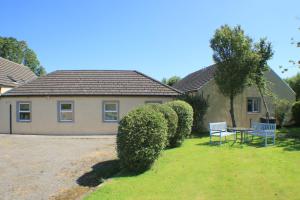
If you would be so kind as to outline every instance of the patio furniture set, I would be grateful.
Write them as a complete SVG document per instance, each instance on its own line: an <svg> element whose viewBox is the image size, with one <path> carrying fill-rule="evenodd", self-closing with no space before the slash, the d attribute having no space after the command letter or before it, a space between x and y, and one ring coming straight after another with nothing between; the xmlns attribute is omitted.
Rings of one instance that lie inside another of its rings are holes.
<svg viewBox="0 0 300 200"><path fill-rule="evenodd" d="M245 142L246 135L248 140L249 135L252 136L252 141L254 136L260 137L264 138L264 145L267 146L268 144L268 139L272 137L273 145L275 144L275 138L276 124L270 123L266 123L252 122L250 128L242 127L227 127L227 123L225 122L219 122L215 123L211 123L209 124L210 134L210 143L212 143L212 137L219 137L219 142L221 146L222 142L222 138L224 137L226 141L226 136L234 135L234 139L236 142L238 134L240 134L240 142L243 143Z"/></svg>

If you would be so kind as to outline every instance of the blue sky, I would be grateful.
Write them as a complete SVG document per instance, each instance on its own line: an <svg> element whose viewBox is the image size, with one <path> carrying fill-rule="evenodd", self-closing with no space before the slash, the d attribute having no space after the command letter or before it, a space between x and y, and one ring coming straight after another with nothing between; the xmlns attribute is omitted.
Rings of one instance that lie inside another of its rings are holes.
<svg viewBox="0 0 300 200"><path fill-rule="evenodd" d="M299 10L300 4L299 0L276 1L272 0L231 1L227 0L221 1L212 0L208 1L192 0L147 0L126 1L108 0L74 0L70 1L56 0L43 1L37 0L0 0L1 9L0 16L1 22L0 35L16 37L17 39L27 41L29 45L38 55L39 59L48 72L60 69L136 69L153 77L160 80L164 77L169 77L173 75L184 76L205 66L212 64L212 52L209 46L209 41L217 28L224 24L235 25L240 24L247 34L257 40L261 37L267 37L273 43L275 54L269 64L280 76L285 77L293 75L300 71L292 67L286 74L281 74L278 65L289 66L288 59L300 59L300 48L293 47L290 43L290 38L293 37L300 40L300 31L296 29L300 26L300 14Z"/></svg>

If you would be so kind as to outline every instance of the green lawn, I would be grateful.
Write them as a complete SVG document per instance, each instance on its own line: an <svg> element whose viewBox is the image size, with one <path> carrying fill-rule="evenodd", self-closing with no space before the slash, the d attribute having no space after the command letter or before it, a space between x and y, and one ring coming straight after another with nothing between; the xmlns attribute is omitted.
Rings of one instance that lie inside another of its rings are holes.
<svg viewBox="0 0 300 200"><path fill-rule="evenodd" d="M210 199L250 199L300 199L300 143L299 139L287 138L278 138L276 146L262 147L259 140L253 143L241 145L237 143L229 142L221 146L214 145L212 146L208 144L210 138L206 137L201 138L187 139L184 143L182 147L164 151L162 155L155 164L152 169L140 175L135 176L131 176L120 173L113 178L103 183L99 189L86 197L87 200L98 199L135 199L139 200L150 199ZM300 134L300 129L284 129L279 135L287 137Z"/></svg>

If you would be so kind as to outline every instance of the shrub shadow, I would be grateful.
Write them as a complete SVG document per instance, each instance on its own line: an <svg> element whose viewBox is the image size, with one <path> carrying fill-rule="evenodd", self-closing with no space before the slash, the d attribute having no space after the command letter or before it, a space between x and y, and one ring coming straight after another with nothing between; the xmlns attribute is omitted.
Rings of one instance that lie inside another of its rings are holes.
<svg viewBox="0 0 300 200"><path fill-rule="evenodd" d="M91 167L92 169L91 171L86 173L79 177L76 181L78 185L86 187L95 187L101 184L105 181L105 179L111 178L124 177L128 177L137 176L142 174L147 171L137 172L136 173L127 171L125 170L121 170L119 160L115 159L116 160L111 160L100 162L96 164Z"/></svg>
<svg viewBox="0 0 300 200"><path fill-rule="evenodd" d="M96 164L92 166L92 171L86 173L79 177L76 182L77 182L78 185L88 187L95 187L104 182L104 180L113 176L117 174L120 170L119 160L107 160L109 161L104 161Z"/></svg>

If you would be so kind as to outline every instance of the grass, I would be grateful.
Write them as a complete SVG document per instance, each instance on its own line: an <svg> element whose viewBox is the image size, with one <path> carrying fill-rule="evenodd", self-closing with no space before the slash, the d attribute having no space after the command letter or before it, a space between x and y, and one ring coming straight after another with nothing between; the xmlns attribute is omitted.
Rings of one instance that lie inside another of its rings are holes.
<svg viewBox="0 0 300 200"><path fill-rule="evenodd" d="M145 200L150 199L195 199L199 200L212 199L228 199L232 200L237 199L300 199L300 144L299 139L293 136L300 136L300 128L284 129L278 134L277 146L262 147L262 140L256 140L250 144L241 144L232 142L228 142L222 146L214 145L209 145L209 137L187 139L182 147L164 151L162 155L153 166L151 170L139 175L131 176L121 173L108 180L97 190L86 197L85 200L106 199L141 199Z"/></svg>

